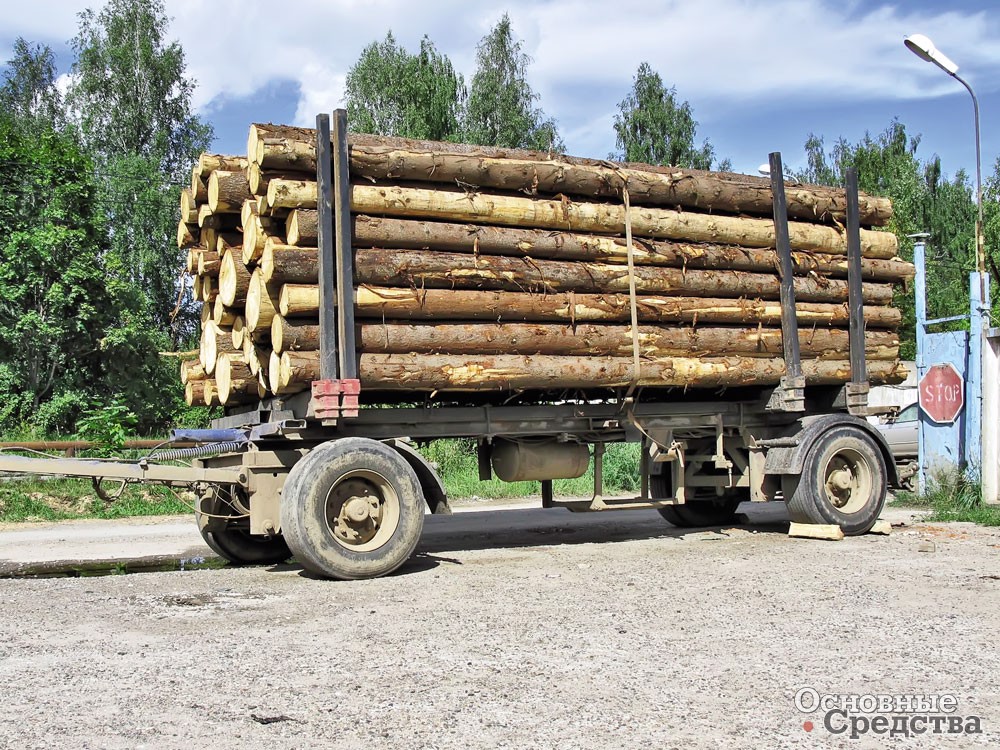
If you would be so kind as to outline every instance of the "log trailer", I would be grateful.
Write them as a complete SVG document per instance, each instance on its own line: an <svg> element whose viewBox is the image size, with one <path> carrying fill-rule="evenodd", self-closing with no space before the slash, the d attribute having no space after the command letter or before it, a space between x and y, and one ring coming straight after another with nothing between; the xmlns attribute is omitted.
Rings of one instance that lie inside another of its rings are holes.
<svg viewBox="0 0 1000 750"><path fill-rule="evenodd" d="M541 481L541 506L590 511L656 508L668 522L684 528L732 523L740 502L784 501L794 522L836 524L848 535L867 533L881 512L889 484L897 484L896 467L884 438L865 419L869 387L865 351L857 174L849 170L846 191L851 380L839 386L807 385L802 372L781 154L770 154L770 172L780 277L781 328L786 372L777 386L721 390L633 389L608 397L561 400L542 394L447 394L437 402L415 392L406 404L362 392L356 357L346 115L340 110L331 117L317 117L317 178L319 193L320 341L321 375L309 391L232 408L208 430L174 430L174 440L197 440L199 447L161 450L135 462L23 457L0 453L0 472L90 477L93 481L152 482L193 488L197 494L196 521L207 544L225 559L237 564L270 564L293 557L311 574L336 579L363 579L389 574L407 561L419 542L426 512L451 513L442 481L413 445L444 438L470 438L477 441L480 479ZM608 443L641 442L640 491L637 497L607 498L603 492L602 459ZM593 460L594 490L590 500L561 499L553 494L553 480L582 476ZM177 458L193 458L191 467L169 463Z"/></svg>

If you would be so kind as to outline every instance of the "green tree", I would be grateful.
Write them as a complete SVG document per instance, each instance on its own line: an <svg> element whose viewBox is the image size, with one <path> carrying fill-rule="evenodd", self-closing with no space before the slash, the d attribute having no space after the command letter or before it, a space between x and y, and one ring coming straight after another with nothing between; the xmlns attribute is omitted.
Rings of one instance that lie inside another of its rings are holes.
<svg viewBox="0 0 1000 750"><path fill-rule="evenodd" d="M644 61L638 68L631 91L619 104L619 113L615 115L614 126L618 151L610 157L622 161L700 169L711 169L715 157L712 145L706 139L700 147L695 145L697 126L689 102L678 100L676 89L666 87L660 75ZM719 166L726 171L731 168L728 160Z"/></svg>
<svg viewBox="0 0 1000 750"><path fill-rule="evenodd" d="M468 103L463 121L462 139L470 143L498 147L561 151L565 147L558 133L555 121L547 116L536 104L539 98L527 81L527 68L532 59L523 51L521 41L514 36L509 17L506 12L498 23L480 42L477 48L477 68L470 85Z"/></svg>
<svg viewBox="0 0 1000 750"><path fill-rule="evenodd" d="M101 254L103 231L100 215L96 210L92 165L77 144L72 131L61 132L35 114L20 112L30 121L29 129L8 110L0 118L0 267L0 428L11 429L30 419L45 431L69 430L75 416L99 387L101 374L100 338L108 319ZM14 68L2 91L9 96Z"/></svg>
<svg viewBox="0 0 1000 750"><path fill-rule="evenodd" d="M187 75L183 50L178 42L166 39L168 21L162 0L111 0L97 13L89 9L80 14L79 32L72 42L76 56L69 98L87 149L95 162L99 188L97 202L108 221L107 288L118 317L103 339L109 392L120 391L128 408L140 415L142 428L168 421L178 402L179 391L172 365L157 358L157 350L173 347L194 331L195 315L190 307L177 320L170 319L177 300L181 254L174 241L180 184L187 184L191 162L211 143L211 128L194 114L190 103L195 82Z"/></svg>
<svg viewBox="0 0 1000 750"><path fill-rule="evenodd" d="M968 313L968 272L974 269L975 204L968 176L961 170L951 179L944 174L938 156L924 162L916 155L921 137L908 135L903 124L896 120L875 137L868 133L855 145L841 137L827 153L822 136L811 135L806 143L806 167L794 175L803 182L843 186L848 167L857 168L859 189L869 194L889 197L893 203L893 217L887 228L898 236L903 258L912 258L912 241L907 236L919 232L929 232L927 273L928 313L935 318ZM903 323L900 329L903 357L915 356L915 322L912 288L900 288L895 302L903 312Z"/></svg>
<svg viewBox="0 0 1000 750"><path fill-rule="evenodd" d="M374 42L366 47L347 75L346 92L348 119L353 130L378 134L430 140L448 140L457 138L461 112L465 101L466 91L463 77L457 73L447 56L441 54L426 35L421 41L419 53L411 54L401 47L390 31L382 42Z"/></svg>
<svg viewBox="0 0 1000 750"><path fill-rule="evenodd" d="M0 109L6 112L18 127L44 131L60 125L63 119L61 96L56 86L57 71L53 52L47 45L32 45L19 36L15 41L13 58L7 62L3 86L0 90Z"/></svg>

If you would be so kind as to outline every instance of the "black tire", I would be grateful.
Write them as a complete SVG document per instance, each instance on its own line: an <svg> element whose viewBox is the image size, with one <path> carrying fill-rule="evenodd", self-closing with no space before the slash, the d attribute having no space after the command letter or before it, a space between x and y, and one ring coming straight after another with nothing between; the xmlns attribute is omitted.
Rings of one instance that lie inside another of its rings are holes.
<svg viewBox="0 0 1000 750"><path fill-rule="evenodd" d="M731 524L736 520L737 508L745 498L743 492L734 492L719 498L691 500L681 505L666 506L657 509L661 516L673 525L682 528L689 528L719 526ZM672 493L672 485L669 471L651 476L651 487L654 497L666 497Z"/></svg>
<svg viewBox="0 0 1000 750"><path fill-rule="evenodd" d="M415 472L399 453L385 444L366 438L351 437L325 443L312 450L293 467L284 486L281 507L282 531L296 559L306 570L320 576L346 580L373 578L391 573L408 560L419 542L423 526L425 501Z"/></svg>
<svg viewBox="0 0 1000 750"><path fill-rule="evenodd" d="M838 525L846 535L860 535L869 531L881 513L887 495L887 472L883 455L877 444L863 429L849 425L841 425L823 434L808 450L801 475L782 477L782 489L792 522Z"/></svg>
<svg viewBox="0 0 1000 750"><path fill-rule="evenodd" d="M290 558L292 553L281 535L270 537L249 534L249 519L244 517L245 506L235 488L231 488L232 500L222 497L218 489L214 489L200 500L199 508L196 512L196 520L203 539L214 552L228 561L238 565L260 565L280 563ZM244 508L236 507L235 503L243 504ZM224 519L217 516L230 517Z"/></svg>

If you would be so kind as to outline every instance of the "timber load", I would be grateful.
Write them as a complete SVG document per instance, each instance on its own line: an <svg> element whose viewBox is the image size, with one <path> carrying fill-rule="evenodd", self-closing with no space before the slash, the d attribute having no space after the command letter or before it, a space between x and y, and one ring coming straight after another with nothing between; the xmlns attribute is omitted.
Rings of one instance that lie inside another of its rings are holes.
<svg viewBox="0 0 1000 750"><path fill-rule="evenodd" d="M591 398L623 388L713 388L776 385L784 374L779 278L770 180L752 176L586 159L545 153L353 134L348 139L355 328L360 380L364 391L573 393ZM189 404L234 405L306 390L320 376L318 184L315 130L277 125L252 125L245 156L202 155L181 198L177 245L185 250L195 298L203 304L199 357L180 366ZM787 184L786 198L803 373L808 384L839 385L849 380L846 191L822 186ZM899 382L907 374L898 359L900 314L892 295L915 271L899 257L896 236L884 228L893 216L889 200L859 195L866 356L872 383Z"/></svg>

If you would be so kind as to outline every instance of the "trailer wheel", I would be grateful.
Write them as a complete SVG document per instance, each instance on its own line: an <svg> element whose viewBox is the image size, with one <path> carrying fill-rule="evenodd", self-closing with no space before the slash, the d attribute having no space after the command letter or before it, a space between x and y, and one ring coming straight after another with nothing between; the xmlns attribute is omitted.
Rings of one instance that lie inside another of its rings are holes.
<svg viewBox="0 0 1000 750"><path fill-rule="evenodd" d="M416 474L404 458L392 448L373 439L353 437L328 442L314 449L294 465L284 486L281 507L282 530L295 557L306 570L321 576L347 580L377 577L393 572L411 556L420 538L424 521L424 500Z"/></svg>
<svg viewBox="0 0 1000 750"><path fill-rule="evenodd" d="M805 458L801 475L782 476L782 491L792 520L799 523L836 524L848 535L859 535L868 532L882 511L887 491L887 472L883 456L879 448L863 430L850 425L843 425L826 432L811 446Z"/></svg>
<svg viewBox="0 0 1000 750"><path fill-rule="evenodd" d="M738 492L725 495L720 498L692 500L680 505L666 506L657 509L661 516L673 525L682 528L689 528L726 525L735 522L737 508L745 498L745 493ZM667 497L673 492L669 467L663 467L663 473L651 475L651 488L655 497Z"/></svg>
<svg viewBox="0 0 1000 750"><path fill-rule="evenodd" d="M208 546L221 557L234 564L273 564L283 562L292 556L289 548L282 536L267 537L251 535L249 531L249 520L243 517L248 512L237 488L230 488L227 497L223 498L218 488L214 488L199 501L196 519L201 535Z"/></svg>

